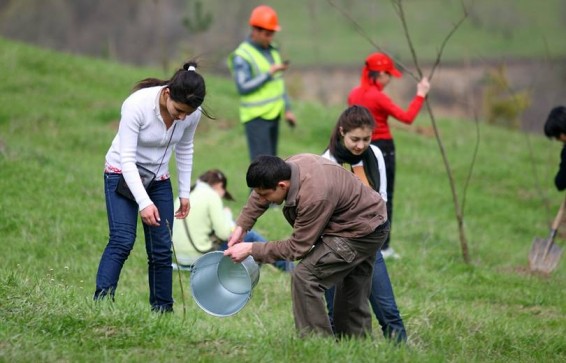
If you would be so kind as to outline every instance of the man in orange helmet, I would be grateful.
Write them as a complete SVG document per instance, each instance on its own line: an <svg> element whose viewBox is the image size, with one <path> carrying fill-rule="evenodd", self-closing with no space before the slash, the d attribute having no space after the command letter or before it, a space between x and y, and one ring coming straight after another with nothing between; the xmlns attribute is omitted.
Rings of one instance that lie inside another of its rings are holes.
<svg viewBox="0 0 566 363"><path fill-rule="evenodd" d="M282 61L279 50L271 44L275 33L280 30L277 14L273 8L265 5L260 5L253 9L249 21L251 28L250 34L228 58L227 62L236 83L237 90L240 95L240 105L239 109L240 119L244 126L248 144L250 160L254 160L258 155L269 155L276 156L279 130L279 121L283 114L288 124L293 128L296 124L296 118L291 109L283 78L283 73L288 67L288 62Z"/></svg>

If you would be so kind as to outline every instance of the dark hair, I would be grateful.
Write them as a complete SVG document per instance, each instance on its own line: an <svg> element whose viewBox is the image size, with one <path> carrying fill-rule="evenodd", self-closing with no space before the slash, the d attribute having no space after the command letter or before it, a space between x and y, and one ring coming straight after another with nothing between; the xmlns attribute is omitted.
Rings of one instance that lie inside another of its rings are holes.
<svg viewBox="0 0 566 363"><path fill-rule="evenodd" d="M134 85L133 90L136 91L145 88L157 86L167 86L170 92L170 96L173 101L185 104L196 110L199 106L203 114L208 118L215 119L202 107L206 94L206 88L204 78L196 70L198 65L196 61L191 60L185 63L182 68L177 70L169 80L163 80L155 78L147 78L140 81Z"/></svg>
<svg viewBox="0 0 566 363"><path fill-rule="evenodd" d="M369 83L373 84L377 84L377 80L380 74L384 72L380 71L375 71L372 70L368 71L368 78L371 82ZM366 64L367 66L367 63Z"/></svg>
<svg viewBox="0 0 566 363"><path fill-rule="evenodd" d="M353 105L344 110L339 117L331 136L328 147L329 150L332 155L336 155L337 145L341 143L342 137L340 131L340 127L346 133L354 129L368 127L373 130L375 123L372 115L366 107L359 105Z"/></svg>
<svg viewBox="0 0 566 363"><path fill-rule="evenodd" d="M285 161L278 157L267 155L259 155L249 166L246 176L246 180L248 188L272 189L276 189L277 183L284 180L290 180L291 176L291 168Z"/></svg>
<svg viewBox="0 0 566 363"><path fill-rule="evenodd" d="M547 137L552 138L552 137L557 138L562 134L566 134L566 107L562 106L559 106L552 109L548 116L544 126L544 132Z"/></svg>
<svg viewBox="0 0 566 363"><path fill-rule="evenodd" d="M234 199L231 194L227 190L227 179L224 173L218 169L210 169L199 176L197 179L208 184L212 186L217 183L221 183L222 187L225 191L224 198L233 201ZM191 189L195 188L191 185Z"/></svg>

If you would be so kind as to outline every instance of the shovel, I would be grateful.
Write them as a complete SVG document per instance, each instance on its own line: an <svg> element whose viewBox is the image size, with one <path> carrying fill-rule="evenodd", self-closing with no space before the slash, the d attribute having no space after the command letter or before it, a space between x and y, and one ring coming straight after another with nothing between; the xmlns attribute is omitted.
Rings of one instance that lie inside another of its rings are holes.
<svg viewBox="0 0 566 363"><path fill-rule="evenodd" d="M562 203L558 212L552 224L549 235L546 239L540 238L535 238L528 256L530 270L534 272L540 272L548 274L554 270L558 265L562 250L558 245L554 244L554 239L566 208L566 198Z"/></svg>

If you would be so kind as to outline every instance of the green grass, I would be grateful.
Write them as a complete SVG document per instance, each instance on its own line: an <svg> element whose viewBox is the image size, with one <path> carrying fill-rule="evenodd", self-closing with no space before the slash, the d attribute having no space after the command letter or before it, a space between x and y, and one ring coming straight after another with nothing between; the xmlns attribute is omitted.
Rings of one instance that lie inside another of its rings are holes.
<svg viewBox="0 0 566 363"><path fill-rule="evenodd" d="M51 52L0 39L0 65L2 69L0 108L0 234L4 252L0 272L0 362L77 361L319 362L323 361L352 362L398 361L403 362L558 362L566 360L566 305L564 299L566 268L563 262L550 277L528 274L527 257L534 236L543 238L563 196L554 190L551 180L557 167L560 145L543 138L479 124L480 140L479 151L466 196L466 228L472 264L463 264L447 177L435 138L402 129L394 129L398 151L398 174L393 245L403 258L387 263L397 299L409 333L409 346L398 348L385 343L374 319L374 339L336 343L331 339L299 339L295 334L291 310L289 277L268 266L262 268L260 280L248 305L232 318L209 317L191 299L187 273L183 275L184 297L175 274L174 286L176 313L162 318L149 312L144 241L138 241L123 271L115 303L94 304L91 299L98 262L108 235L101 176L105 153L115 133L121 103L137 80L150 76L162 77L162 72ZM243 180L248 161L243 131L237 120L237 101L233 87L227 80L206 76L209 93L206 104L218 120L203 119L197 131L194 176L213 166L226 171L230 189L238 201L230 203L236 214L249 192ZM322 152L340 109L297 101L295 106L300 125L294 130L282 127L280 154L285 156L300 152ZM442 119L437 121L461 198L477 138L473 121ZM270 211L258 222L257 229L272 239L286 238L291 231L280 212ZM432 126L424 112L416 124L425 128ZM560 234L556 242L564 246L564 234ZM183 299L186 303L186 319L183 313Z"/></svg>
<svg viewBox="0 0 566 363"><path fill-rule="evenodd" d="M566 45L562 37L566 29L563 17L566 6L562 0L531 1L527 0L403 0L403 5L408 26L416 51L422 61L434 61L442 43L453 27L464 15L462 3L466 5L468 15L464 22L445 47L443 61L465 61L498 58L529 57L540 58L566 56ZM282 30L274 39L281 44L284 56L292 58L293 64L304 65L344 65L360 64L370 52L376 51L372 43L384 49L405 64L412 67L412 60L400 20L396 13L391 1L371 0L322 0L318 1L282 0L267 0L263 2L277 9ZM205 8L215 14L223 13L218 8L218 0L206 2ZM219 22L221 17L216 14L214 21Z"/></svg>

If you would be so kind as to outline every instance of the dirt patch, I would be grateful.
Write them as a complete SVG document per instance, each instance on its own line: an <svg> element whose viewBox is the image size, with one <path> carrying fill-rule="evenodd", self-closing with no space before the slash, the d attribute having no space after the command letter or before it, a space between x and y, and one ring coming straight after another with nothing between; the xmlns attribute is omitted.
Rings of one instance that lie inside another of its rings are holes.
<svg viewBox="0 0 566 363"><path fill-rule="evenodd" d="M413 125L409 125L397 123L390 123L390 127L394 129L402 130L403 131L420 135L431 138L436 136L435 135L434 128L431 126Z"/></svg>
<svg viewBox="0 0 566 363"><path fill-rule="evenodd" d="M518 266L501 269L505 272L509 272L522 276L533 276L541 278L546 279L550 278L551 274L549 274L541 272L535 272L531 271L527 265L523 266Z"/></svg>

